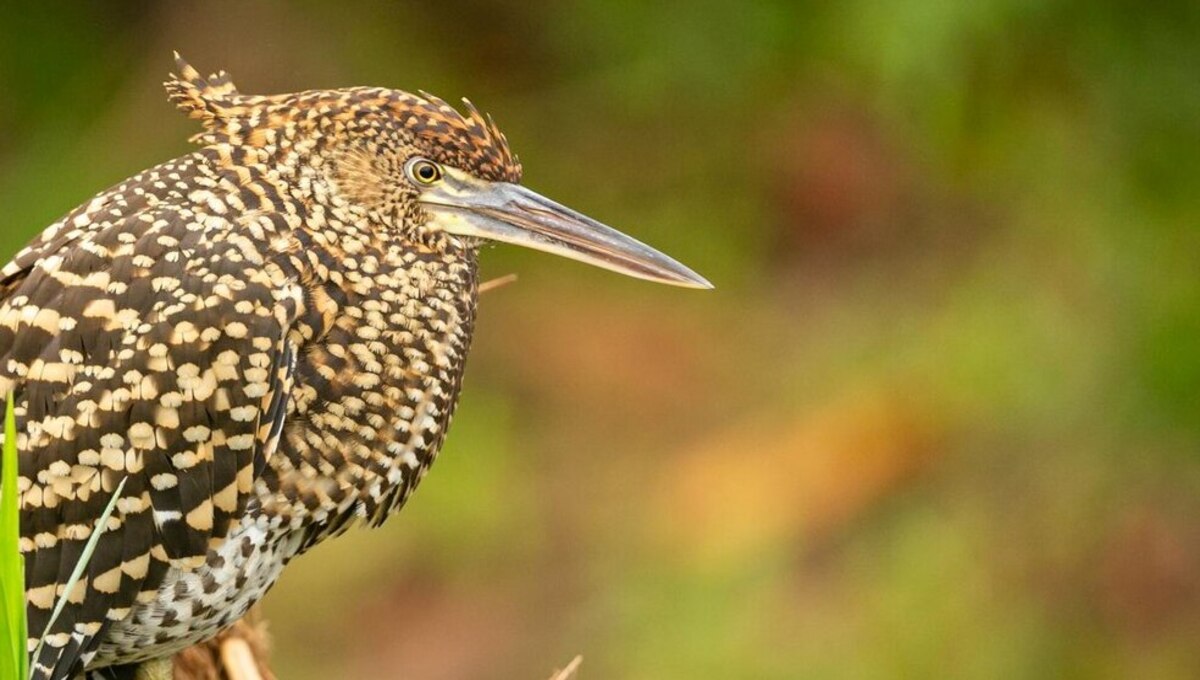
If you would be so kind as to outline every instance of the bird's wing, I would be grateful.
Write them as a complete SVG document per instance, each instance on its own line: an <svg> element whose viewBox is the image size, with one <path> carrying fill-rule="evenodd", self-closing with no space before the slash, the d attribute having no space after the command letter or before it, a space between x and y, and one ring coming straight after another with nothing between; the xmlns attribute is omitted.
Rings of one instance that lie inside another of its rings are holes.
<svg viewBox="0 0 1200 680"><path fill-rule="evenodd" d="M228 534L247 504L256 476L277 445L295 361L289 329L302 301L294 280L260 254L240 220L223 216L218 175L195 154L134 177L66 216L0 272L0 395L14 394L19 422L22 549L25 553L30 635L39 638L60 598L66 602L35 662L35 678L71 678L90 659L109 625L126 617L137 602L152 602L168 568L194 569ZM123 479L125 487L80 583L70 593L63 591L101 515Z"/></svg>

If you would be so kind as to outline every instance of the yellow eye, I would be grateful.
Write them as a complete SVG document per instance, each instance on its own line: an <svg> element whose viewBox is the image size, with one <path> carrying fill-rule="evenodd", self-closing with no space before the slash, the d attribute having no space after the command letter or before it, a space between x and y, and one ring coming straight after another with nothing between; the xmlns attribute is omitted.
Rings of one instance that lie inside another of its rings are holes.
<svg viewBox="0 0 1200 680"><path fill-rule="evenodd" d="M417 159L410 162L408 169L408 174L413 181L420 184L429 185L435 184L442 179L443 175L441 167L437 164L431 161L424 159Z"/></svg>

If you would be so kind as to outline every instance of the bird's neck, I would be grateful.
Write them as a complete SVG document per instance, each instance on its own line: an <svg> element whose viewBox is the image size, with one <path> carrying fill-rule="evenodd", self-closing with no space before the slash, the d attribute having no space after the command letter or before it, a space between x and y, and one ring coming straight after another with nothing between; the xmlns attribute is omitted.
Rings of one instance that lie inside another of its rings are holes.
<svg viewBox="0 0 1200 680"><path fill-rule="evenodd" d="M406 500L437 456L456 406L474 322L478 287L476 249L434 251L359 224L340 229L312 228L297 230L296 238L303 251L303 271L297 273L303 286L304 312L293 334L299 350L288 420L278 452L271 460L260 491L264 513L311 534L309 544L343 530L357 518L380 524ZM327 224L334 210L321 210L308 224Z"/></svg>

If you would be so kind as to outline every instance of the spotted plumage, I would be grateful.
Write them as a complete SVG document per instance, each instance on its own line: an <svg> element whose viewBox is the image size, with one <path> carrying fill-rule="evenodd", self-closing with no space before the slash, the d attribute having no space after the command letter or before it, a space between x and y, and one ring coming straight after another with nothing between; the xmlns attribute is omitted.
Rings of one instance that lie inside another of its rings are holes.
<svg viewBox="0 0 1200 680"><path fill-rule="evenodd" d="M178 75L165 84L172 102L203 124L199 150L131 177L65 215L0 271L0 394L14 395L19 425L21 526L31 635L47 633L34 665L36 678L71 678L83 670L121 666L170 654L227 628L270 588L290 559L360 520L377 525L404 504L438 453L457 402L477 304L477 248L487 239L521 243L662 282L699 286L705 282L672 260L517 186L522 168L493 122L468 105L466 116L432 95L368 87L272 96L242 96L223 72L206 79L180 59ZM63 589L106 505L123 480L124 488L80 583L69 593ZM65 600L60 617L47 629L52 608Z"/></svg>

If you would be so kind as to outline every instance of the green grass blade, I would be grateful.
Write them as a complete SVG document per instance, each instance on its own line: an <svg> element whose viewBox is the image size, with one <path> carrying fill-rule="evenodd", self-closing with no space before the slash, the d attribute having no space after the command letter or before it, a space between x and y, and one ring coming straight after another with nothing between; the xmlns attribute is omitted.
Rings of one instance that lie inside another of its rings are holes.
<svg viewBox="0 0 1200 680"><path fill-rule="evenodd" d="M46 636L53 627L65 606L67 598L82 577L107 526L109 520L115 511L118 502L128 479L127 477L122 479L113 493L103 513L95 526L82 554L65 586L63 594L58 600L45 629L42 633L39 643L34 653L35 659L39 656Z"/></svg>
<svg viewBox="0 0 1200 680"><path fill-rule="evenodd" d="M21 656L16 645L16 635L14 631L11 613L12 608L9 603L9 590L4 581L0 581L0 606L4 607L3 614L0 618L0 678L21 678Z"/></svg>
<svg viewBox="0 0 1200 680"><path fill-rule="evenodd" d="M0 471L0 549L0 606L4 607L0 620L0 678L29 678L28 657L26 652L27 626L25 603L24 572L23 558L19 550L19 503L17 494L18 461L13 396L8 394L4 428L4 440Z"/></svg>

